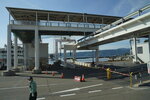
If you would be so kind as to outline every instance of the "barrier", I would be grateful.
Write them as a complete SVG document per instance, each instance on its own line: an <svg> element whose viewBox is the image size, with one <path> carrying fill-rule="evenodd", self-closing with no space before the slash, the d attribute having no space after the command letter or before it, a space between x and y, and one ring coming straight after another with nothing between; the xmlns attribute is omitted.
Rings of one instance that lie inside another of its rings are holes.
<svg viewBox="0 0 150 100"><path fill-rule="evenodd" d="M81 77L79 76L74 76L74 80L80 82L81 82Z"/></svg>
<svg viewBox="0 0 150 100"><path fill-rule="evenodd" d="M114 71L110 69L110 72L118 74L125 76L129 76L127 77L131 76L128 74L115 71ZM100 68L106 71L108 70L103 67Z"/></svg>

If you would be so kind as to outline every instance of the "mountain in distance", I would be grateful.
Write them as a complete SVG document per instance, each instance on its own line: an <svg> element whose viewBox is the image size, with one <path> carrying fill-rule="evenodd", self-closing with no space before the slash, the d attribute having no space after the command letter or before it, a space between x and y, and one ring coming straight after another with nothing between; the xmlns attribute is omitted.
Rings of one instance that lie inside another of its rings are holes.
<svg viewBox="0 0 150 100"><path fill-rule="evenodd" d="M118 49L114 49L104 50L100 50L99 53L99 57L109 57L118 56L122 56L128 54L130 54L130 49L128 48L120 48ZM76 58L80 58L93 57L95 56L95 50L91 51L79 52L76 53ZM72 53L67 53L67 57L72 57ZM62 58L64 54L62 52L61 56L62 54Z"/></svg>
<svg viewBox="0 0 150 100"><path fill-rule="evenodd" d="M117 49L113 49L105 50L100 50L99 53L99 57L106 57L119 56L125 55L130 53L130 49L128 48L121 48ZM83 57L91 57L95 56L95 50L94 52L92 51L90 52L79 52L77 53L77 57L80 57L78 58Z"/></svg>

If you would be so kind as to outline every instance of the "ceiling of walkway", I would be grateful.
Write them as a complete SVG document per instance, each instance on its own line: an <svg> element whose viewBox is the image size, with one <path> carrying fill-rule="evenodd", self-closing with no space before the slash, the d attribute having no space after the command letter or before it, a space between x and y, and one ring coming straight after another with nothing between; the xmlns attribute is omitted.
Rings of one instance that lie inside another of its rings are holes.
<svg viewBox="0 0 150 100"><path fill-rule="evenodd" d="M36 12L37 14L37 18L38 22L40 20L59 21L68 22L86 22L90 23L105 24L109 24L121 18L122 17L112 16L103 15L91 14L83 13L69 12L55 11L45 10L33 9L17 8L10 7L6 7L8 11L9 11L11 15L15 20L19 20L34 21L36 20Z"/></svg>

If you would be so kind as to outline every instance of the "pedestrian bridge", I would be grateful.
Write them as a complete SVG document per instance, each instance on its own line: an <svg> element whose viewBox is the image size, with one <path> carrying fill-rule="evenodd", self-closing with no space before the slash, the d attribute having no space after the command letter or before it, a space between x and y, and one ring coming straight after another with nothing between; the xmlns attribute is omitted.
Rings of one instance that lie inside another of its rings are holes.
<svg viewBox="0 0 150 100"><path fill-rule="evenodd" d="M110 24L102 28L101 28L93 33L89 35L78 40L77 44L76 44L78 49L85 49L85 50L90 47L93 47L104 44L118 41L128 39L135 37L140 37L147 36L150 32L150 5L147 6L137 11L132 13L125 17L121 18L121 19Z"/></svg>
<svg viewBox="0 0 150 100"><path fill-rule="evenodd" d="M58 35L79 36L83 36L88 35L105 26L121 18L122 17L109 16L92 14L82 13L67 12L55 11L44 10L30 9L18 8L6 7L13 19L9 19L9 24L11 27L11 31L18 36L20 40L26 43L31 43L34 39L35 27L38 26L38 31L40 36L43 35Z"/></svg>

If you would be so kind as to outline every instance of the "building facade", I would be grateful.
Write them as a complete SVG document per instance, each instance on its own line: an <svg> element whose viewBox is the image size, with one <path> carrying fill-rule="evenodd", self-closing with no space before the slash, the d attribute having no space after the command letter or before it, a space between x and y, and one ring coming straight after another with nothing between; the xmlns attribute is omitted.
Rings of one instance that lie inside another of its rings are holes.
<svg viewBox="0 0 150 100"><path fill-rule="evenodd" d="M7 45L5 45L4 48L0 48L0 66L2 67L3 66L7 66ZM18 54L17 52L18 60L18 66L21 66L25 63L23 62L24 60L23 47L19 46L17 48ZM14 45L12 45L11 48L11 61L12 61L11 65L14 66Z"/></svg>

